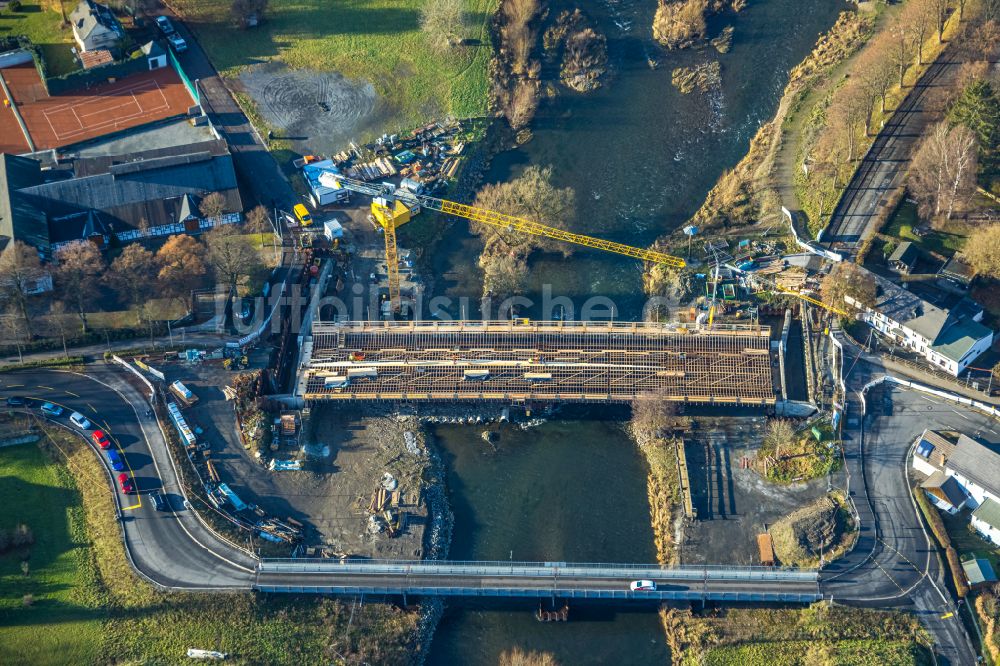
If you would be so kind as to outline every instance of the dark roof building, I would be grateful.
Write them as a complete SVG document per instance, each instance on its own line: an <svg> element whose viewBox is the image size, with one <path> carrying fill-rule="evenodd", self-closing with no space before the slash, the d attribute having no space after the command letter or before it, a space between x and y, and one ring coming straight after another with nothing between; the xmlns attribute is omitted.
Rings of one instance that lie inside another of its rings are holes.
<svg viewBox="0 0 1000 666"><path fill-rule="evenodd" d="M952 282L964 287L968 287L975 276L975 272L969 264L957 255L953 255L939 270L938 275Z"/></svg>
<svg viewBox="0 0 1000 666"><path fill-rule="evenodd" d="M899 244L891 255L888 260L889 266L894 270L903 274L909 274L913 269L919 256L919 249L908 240Z"/></svg>
<svg viewBox="0 0 1000 666"><path fill-rule="evenodd" d="M38 162L28 158L0 155L0 216L8 206L17 208L3 219L12 219L12 226L0 220L0 234L27 242L46 254L58 243L101 235L116 235L123 240L130 238L129 232L160 227L180 231L170 226L194 219L194 230L198 230L198 202L208 194L216 191L224 197L226 212L239 213L243 207L236 179L232 158L224 141L209 141L200 143L116 156L77 159L50 171L40 171Z"/></svg>
<svg viewBox="0 0 1000 666"><path fill-rule="evenodd" d="M0 153L0 251L15 239L28 243L44 254L48 253L50 247L46 216L26 197L20 194L20 190L37 184L43 181L39 165L37 160Z"/></svg>

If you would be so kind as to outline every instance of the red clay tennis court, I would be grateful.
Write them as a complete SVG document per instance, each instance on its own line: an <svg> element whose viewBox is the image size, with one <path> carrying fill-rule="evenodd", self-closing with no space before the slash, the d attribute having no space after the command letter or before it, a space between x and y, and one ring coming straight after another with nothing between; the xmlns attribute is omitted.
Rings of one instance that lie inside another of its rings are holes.
<svg viewBox="0 0 1000 666"><path fill-rule="evenodd" d="M0 70L34 143L37 150L61 147L177 115L184 115L193 102L175 70L167 68L136 74L112 83L105 83L51 97L46 92L36 69L31 63ZM26 152L28 147L10 109L4 107L0 121L0 152Z"/></svg>

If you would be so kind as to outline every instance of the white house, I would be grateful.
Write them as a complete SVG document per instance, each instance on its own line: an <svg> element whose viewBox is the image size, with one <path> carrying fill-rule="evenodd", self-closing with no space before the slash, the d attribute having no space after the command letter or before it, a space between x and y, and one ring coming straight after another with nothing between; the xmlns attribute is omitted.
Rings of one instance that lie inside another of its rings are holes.
<svg viewBox="0 0 1000 666"><path fill-rule="evenodd" d="M930 500L940 509L954 514L965 506L973 509L972 524L984 537L1000 546L1000 454L981 442L962 434L954 442L931 430L925 430L917 441L914 450L912 465L915 470L928 477L920 484Z"/></svg>
<svg viewBox="0 0 1000 666"><path fill-rule="evenodd" d="M972 526L983 537L993 543L1000 545L1000 503L988 497L973 513L970 521Z"/></svg>
<svg viewBox="0 0 1000 666"><path fill-rule="evenodd" d="M984 313L982 307L969 299L964 299L948 310L934 306L908 291L881 277L870 274L879 289L874 307L865 307L849 296L844 300L863 311L863 319L890 342L921 355L936 368L957 377L980 355L992 346L994 332L981 323Z"/></svg>
<svg viewBox="0 0 1000 666"><path fill-rule="evenodd" d="M121 25L109 7L90 0L81 0L69 16L75 40L82 52L103 49L114 51L120 46L125 34Z"/></svg>

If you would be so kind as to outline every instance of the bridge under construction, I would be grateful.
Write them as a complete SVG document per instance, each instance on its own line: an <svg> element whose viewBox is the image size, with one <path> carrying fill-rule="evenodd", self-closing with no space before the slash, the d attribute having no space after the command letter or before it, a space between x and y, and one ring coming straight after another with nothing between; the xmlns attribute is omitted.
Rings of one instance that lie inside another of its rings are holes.
<svg viewBox="0 0 1000 666"><path fill-rule="evenodd" d="M628 402L643 394L654 394L668 401L708 404L773 405L775 397L768 326L718 325L711 329L672 324L637 322L538 322L514 320L510 321L402 322L314 322L311 336L303 341L296 394L307 402L332 400L566 402Z"/></svg>

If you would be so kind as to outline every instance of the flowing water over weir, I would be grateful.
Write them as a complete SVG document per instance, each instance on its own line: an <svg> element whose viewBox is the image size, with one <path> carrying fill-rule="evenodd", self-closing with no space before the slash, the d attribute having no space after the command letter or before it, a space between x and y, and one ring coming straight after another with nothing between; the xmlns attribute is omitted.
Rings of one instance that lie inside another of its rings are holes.
<svg viewBox="0 0 1000 666"><path fill-rule="evenodd" d="M583 96L563 89L555 103L541 105L529 144L495 157L486 182L504 181L528 165L553 166L557 186L575 188L578 208L571 230L641 246L681 224L697 209L711 185L743 156L756 129L773 115L790 68L806 56L819 34L829 28L846 4L835 0L752 0L741 14L712 18L708 36L714 36L727 24L736 27L731 51L721 55L711 48L667 54L650 40L654 0L586 0L572 5L561 1L551 5L551 13L580 6L607 36L613 73L600 90ZM441 426L434 431L449 469L449 492L456 520L451 559L533 559L559 561L655 561L646 495L646 471L641 456L617 423L602 420L628 417L592 407L525 431L510 428L500 434L496 452L471 427ZM654 610L571 607L568 622L537 622L527 604L484 605L451 602L433 643L429 664L496 664L499 652L515 646L552 652L562 664L649 664L669 661L662 630ZM639 319L642 309L641 265L630 259L578 250L569 260L554 254L531 258L531 297L537 304L523 313L538 318L545 284L553 295L571 297L578 308L588 296L603 295L613 299L615 319ZM432 258L438 293L477 301L483 287L475 261L481 245L461 223L455 224ZM671 83L671 69L715 59L722 63L722 86L709 94L680 95ZM650 69L647 59L657 59L659 68Z"/></svg>

